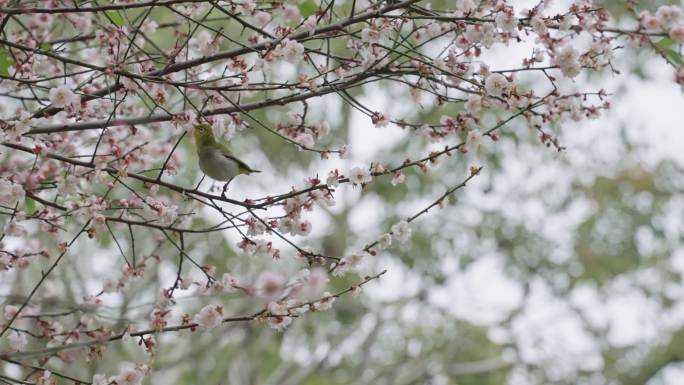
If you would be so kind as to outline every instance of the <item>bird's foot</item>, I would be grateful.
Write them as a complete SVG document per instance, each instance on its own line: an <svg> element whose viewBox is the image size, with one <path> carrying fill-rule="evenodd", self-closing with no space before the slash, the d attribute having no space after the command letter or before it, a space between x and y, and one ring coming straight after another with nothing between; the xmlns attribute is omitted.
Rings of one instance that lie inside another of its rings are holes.
<svg viewBox="0 0 684 385"><path fill-rule="evenodd" d="M231 181L232 181L232 177L231 180L227 181L224 185L222 189L221 196L223 199L227 199L226 198L225 194Z"/></svg>

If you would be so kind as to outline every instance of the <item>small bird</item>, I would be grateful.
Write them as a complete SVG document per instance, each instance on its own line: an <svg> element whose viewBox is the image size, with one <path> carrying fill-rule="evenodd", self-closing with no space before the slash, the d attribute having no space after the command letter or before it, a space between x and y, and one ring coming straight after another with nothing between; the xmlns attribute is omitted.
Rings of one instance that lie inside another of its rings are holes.
<svg viewBox="0 0 684 385"><path fill-rule="evenodd" d="M193 135L195 140L199 162L200 169L208 176L217 181L226 181L221 194L224 198L228 185L236 175L256 173L261 171L253 169L241 160L234 156L232 152L228 146L216 140L211 125L204 123L198 125L193 128Z"/></svg>

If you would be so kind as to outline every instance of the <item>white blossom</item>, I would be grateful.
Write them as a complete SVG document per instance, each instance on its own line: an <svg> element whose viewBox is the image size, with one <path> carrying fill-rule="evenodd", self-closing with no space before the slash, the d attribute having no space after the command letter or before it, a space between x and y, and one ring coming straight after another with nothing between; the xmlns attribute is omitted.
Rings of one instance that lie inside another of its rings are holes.
<svg viewBox="0 0 684 385"><path fill-rule="evenodd" d="M366 170L359 167L355 167L350 170L350 180L354 185L358 185L370 183L372 180L372 176L369 171Z"/></svg>
<svg viewBox="0 0 684 385"><path fill-rule="evenodd" d="M476 130L470 130L468 133L466 140L466 147L470 150L475 150L480 146L482 138L482 133Z"/></svg>
<svg viewBox="0 0 684 385"><path fill-rule="evenodd" d="M505 32L512 33L516 31L518 25L518 21L513 14L511 14L504 12L499 12L495 18L495 22L496 26L500 28Z"/></svg>
<svg viewBox="0 0 684 385"><path fill-rule="evenodd" d="M508 89L510 84L509 83L505 76L499 73L492 73L486 78L484 86L487 93L492 96L496 96L501 97Z"/></svg>
<svg viewBox="0 0 684 385"><path fill-rule="evenodd" d="M339 177L337 173L332 171L330 171L326 179L326 185L333 188L338 186L339 184Z"/></svg>
<svg viewBox="0 0 684 385"><path fill-rule="evenodd" d="M480 95L474 94L470 94L472 95L469 95L467 100L464 104L464 107L467 112L471 114L476 114L481 110L482 104L482 98Z"/></svg>
<svg viewBox="0 0 684 385"><path fill-rule="evenodd" d="M378 240L378 247L382 250L383 250L389 247L392 243L392 238L391 234L387 233L386 233L382 235L381 235Z"/></svg>
<svg viewBox="0 0 684 385"><path fill-rule="evenodd" d="M401 243L403 243L409 240L411 236L412 232L411 228L409 226L408 221L402 220L391 227L392 233L395 239Z"/></svg>
<svg viewBox="0 0 684 385"><path fill-rule="evenodd" d="M124 369L118 376L116 376L114 380L117 385L141 385L145 377L145 373L137 367L133 368Z"/></svg>
<svg viewBox="0 0 684 385"><path fill-rule="evenodd" d="M107 385L114 381L114 378L108 380L106 376L102 374L95 374L92 379L92 385Z"/></svg>
<svg viewBox="0 0 684 385"><path fill-rule="evenodd" d="M49 91L49 99L53 107L62 108L66 107L72 104L78 98L68 86L64 85L60 85L60 86L53 88Z"/></svg>
<svg viewBox="0 0 684 385"><path fill-rule="evenodd" d="M0 179L0 205L11 207L13 208L17 202L22 202L25 198L25 192L22 186L6 179Z"/></svg>
<svg viewBox="0 0 684 385"><path fill-rule="evenodd" d="M570 46L565 46L561 51L556 53L552 60L552 64L558 66L561 70L564 75L571 78L576 76L580 73L581 67L579 61L579 54L577 50Z"/></svg>
<svg viewBox="0 0 684 385"><path fill-rule="evenodd" d="M16 351L20 351L27 345L28 341L26 335L23 333L13 331L8 334L7 339L9 342L12 349Z"/></svg>

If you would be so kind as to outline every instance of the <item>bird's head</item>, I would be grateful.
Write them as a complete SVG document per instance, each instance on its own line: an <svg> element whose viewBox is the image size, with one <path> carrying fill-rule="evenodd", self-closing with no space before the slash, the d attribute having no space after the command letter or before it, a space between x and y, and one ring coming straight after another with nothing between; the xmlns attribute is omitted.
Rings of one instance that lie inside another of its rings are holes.
<svg viewBox="0 0 684 385"><path fill-rule="evenodd" d="M212 127L210 124L205 123L197 125L193 128L193 134L195 141L196 145L200 146L214 144L215 140Z"/></svg>

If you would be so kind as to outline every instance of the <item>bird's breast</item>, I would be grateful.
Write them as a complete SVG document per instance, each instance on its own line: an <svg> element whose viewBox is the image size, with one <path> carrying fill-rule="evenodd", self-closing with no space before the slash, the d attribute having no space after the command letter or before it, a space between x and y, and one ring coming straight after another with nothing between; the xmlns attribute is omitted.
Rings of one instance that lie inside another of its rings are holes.
<svg viewBox="0 0 684 385"><path fill-rule="evenodd" d="M199 164L200 168L206 175L215 180L222 181L227 181L239 174L239 167L235 162L224 156L219 150L211 149L204 149L199 151L198 152Z"/></svg>

